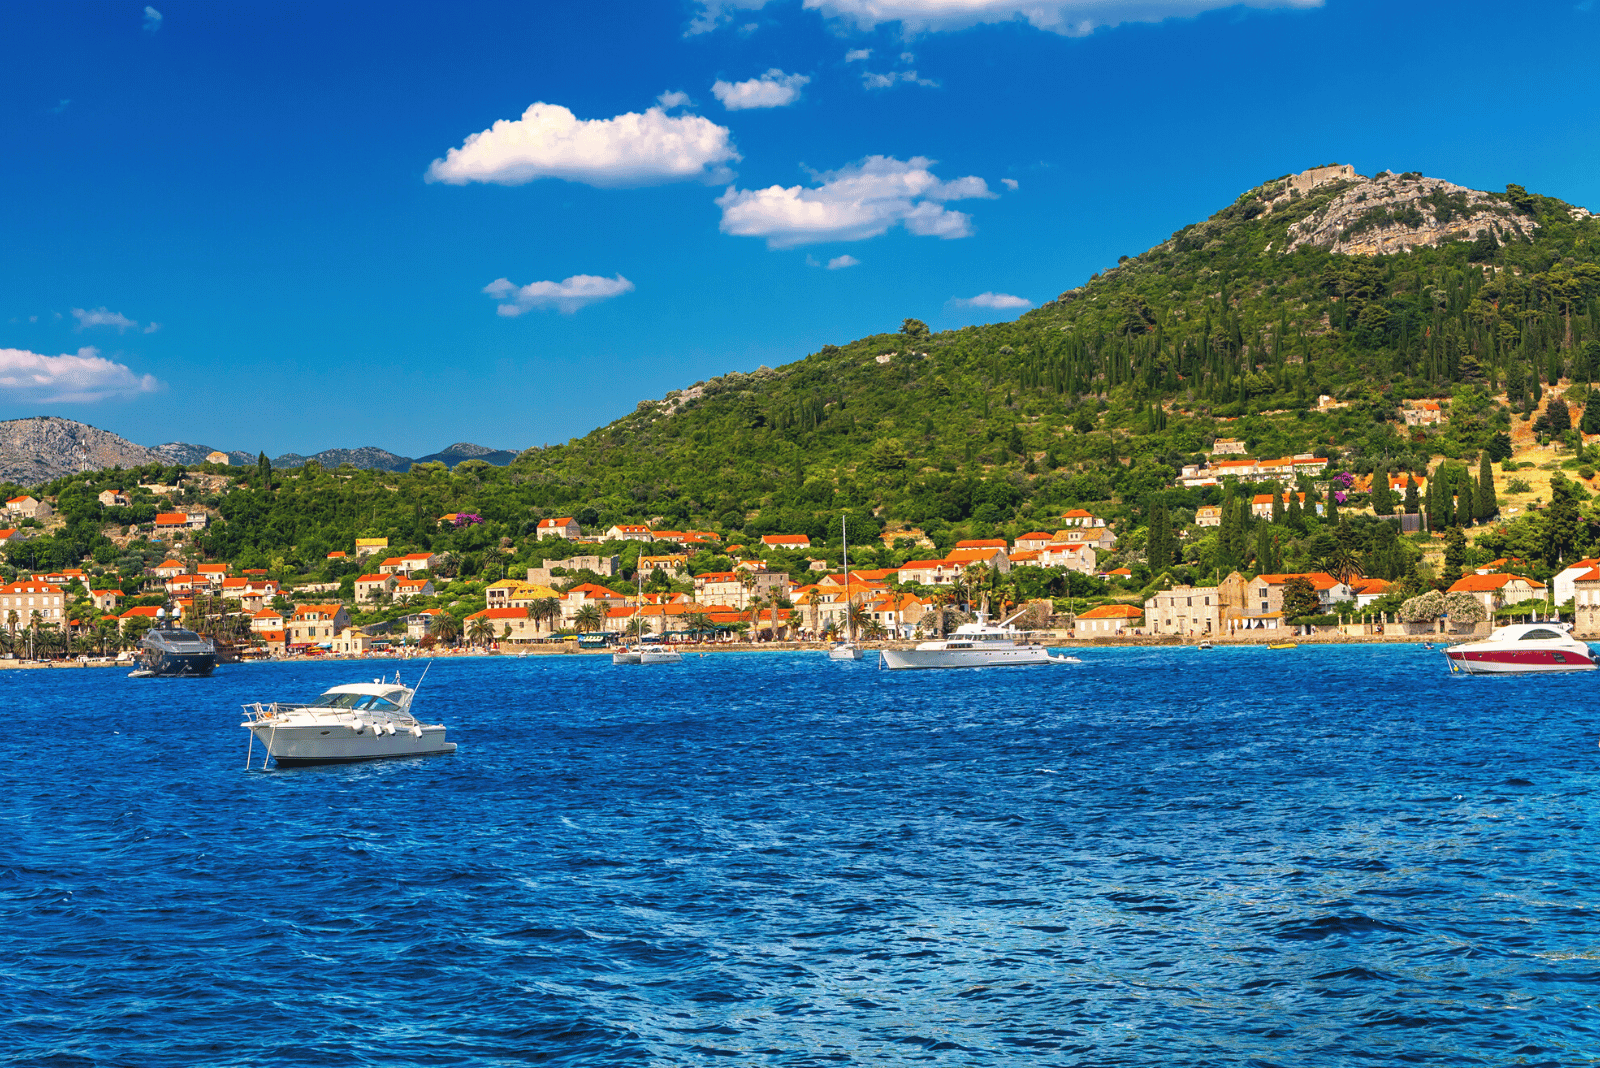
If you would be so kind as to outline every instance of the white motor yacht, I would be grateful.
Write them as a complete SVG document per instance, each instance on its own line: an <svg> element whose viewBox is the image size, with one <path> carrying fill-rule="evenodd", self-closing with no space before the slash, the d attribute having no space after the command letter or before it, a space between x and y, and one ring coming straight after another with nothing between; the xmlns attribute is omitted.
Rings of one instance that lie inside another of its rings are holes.
<svg viewBox="0 0 1600 1068"><path fill-rule="evenodd" d="M311 704L257 703L243 705L247 719L240 725L251 732L251 746L259 738L280 766L350 762L392 757L428 755L455 752L457 744L445 740L446 726L422 723L410 711L416 690L402 685L397 671L394 680L333 686Z"/></svg>
<svg viewBox="0 0 1600 1068"><path fill-rule="evenodd" d="M1444 650L1452 672L1472 674L1489 673L1542 673L1588 671L1595 670L1597 663L1589 645L1572 637L1570 624L1554 622L1509 625L1495 629L1485 640L1452 645Z"/></svg>
<svg viewBox="0 0 1600 1068"><path fill-rule="evenodd" d="M612 653L612 661L614 665L638 665L641 661L641 653L636 649L631 649L626 646L621 646Z"/></svg>
<svg viewBox="0 0 1600 1068"><path fill-rule="evenodd" d="M1082 663L1077 657L1052 655L1046 647L1029 639L1027 633L1010 625L1010 619L991 625L980 611L977 622L960 625L949 637L921 643L911 650L882 650L881 666L891 669L975 668L979 667L1026 666Z"/></svg>
<svg viewBox="0 0 1600 1068"><path fill-rule="evenodd" d="M646 646L639 651L639 663L643 665L660 664L673 664L682 662L682 655L675 649L664 646Z"/></svg>

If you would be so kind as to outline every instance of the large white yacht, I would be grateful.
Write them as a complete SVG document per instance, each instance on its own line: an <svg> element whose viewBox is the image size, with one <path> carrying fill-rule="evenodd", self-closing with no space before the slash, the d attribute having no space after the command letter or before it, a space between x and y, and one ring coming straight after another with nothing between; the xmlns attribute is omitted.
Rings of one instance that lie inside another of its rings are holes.
<svg viewBox="0 0 1600 1068"><path fill-rule="evenodd" d="M398 671L392 681L374 679L372 683L349 684L332 687L311 704L257 703L243 705L247 719L240 725L251 732L251 745L258 738L280 766L351 762L390 757L428 755L455 752L457 744L445 740L445 725L419 723L410 710L416 690L401 684Z"/></svg>
<svg viewBox="0 0 1600 1068"><path fill-rule="evenodd" d="M1448 646L1445 652L1451 671L1470 674L1487 673L1552 673L1596 670L1597 664L1593 653L1587 644L1571 637L1571 625L1559 621L1509 625L1497 628L1485 640Z"/></svg>
<svg viewBox="0 0 1600 1068"><path fill-rule="evenodd" d="M1010 625L1012 617L998 624L988 623L983 612L979 612L977 622L960 625L948 638L923 642L910 650L882 650L881 664L888 669L968 668L1082 663L1077 657L1052 655L1043 644L1029 640L1028 633Z"/></svg>

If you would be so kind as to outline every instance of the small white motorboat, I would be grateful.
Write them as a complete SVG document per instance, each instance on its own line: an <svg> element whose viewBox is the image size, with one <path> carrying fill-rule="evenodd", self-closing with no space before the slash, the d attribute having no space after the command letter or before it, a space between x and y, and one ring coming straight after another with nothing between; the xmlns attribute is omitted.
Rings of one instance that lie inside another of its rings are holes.
<svg viewBox="0 0 1600 1068"><path fill-rule="evenodd" d="M997 625L988 623L980 611L977 622L960 625L948 638L923 642L910 650L883 650L879 664L889 670L1053 665L1082 663L1078 657L1052 655L1044 645L1029 639L1027 633L1009 625L1010 618Z"/></svg>
<svg viewBox="0 0 1600 1068"><path fill-rule="evenodd" d="M641 653L636 649L631 649L626 646L622 646L612 653L612 661L614 665L636 665L641 663Z"/></svg>
<svg viewBox="0 0 1600 1068"><path fill-rule="evenodd" d="M673 664L680 663L683 658L677 650L669 647L659 646L647 646L638 651L639 663L643 665L660 664Z"/></svg>
<svg viewBox="0 0 1600 1068"><path fill-rule="evenodd" d="M393 680L333 686L311 704L257 703L243 705L247 719L240 725L251 732L251 746L259 738L280 766L353 762L392 757L429 755L455 752L457 745L445 739L446 727L440 724L422 724L410 711L417 688L404 687L397 672ZM247 750L247 768L252 756Z"/></svg>
<svg viewBox="0 0 1600 1068"><path fill-rule="evenodd" d="M861 648L852 642L847 641L836 643L828 648L827 653L829 659L835 661L860 661L863 655Z"/></svg>
<svg viewBox="0 0 1600 1068"><path fill-rule="evenodd" d="M1495 629L1486 640L1451 645L1444 650L1451 672L1470 674L1556 673L1596 670L1597 664L1589 645L1571 636L1571 625L1560 621L1509 625Z"/></svg>

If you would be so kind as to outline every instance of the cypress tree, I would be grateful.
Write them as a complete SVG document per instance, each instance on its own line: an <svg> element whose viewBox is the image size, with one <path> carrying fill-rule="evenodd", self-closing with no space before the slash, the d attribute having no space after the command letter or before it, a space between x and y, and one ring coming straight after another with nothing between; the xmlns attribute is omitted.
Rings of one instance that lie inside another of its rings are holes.
<svg viewBox="0 0 1600 1068"><path fill-rule="evenodd" d="M1288 495L1288 503L1286 519L1288 527L1302 534L1305 530L1304 512L1300 502L1300 495L1292 489Z"/></svg>
<svg viewBox="0 0 1600 1068"><path fill-rule="evenodd" d="M1269 524L1260 522L1257 526L1256 549L1256 565L1258 573L1270 571L1272 555L1269 533Z"/></svg>
<svg viewBox="0 0 1600 1068"><path fill-rule="evenodd" d="M1169 515L1164 504L1158 504L1152 509L1147 539L1147 561L1153 573L1158 573L1171 565L1173 559L1172 538Z"/></svg>
<svg viewBox="0 0 1600 1068"><path fill-rule="evenodd" d="M1443 522L1443 529L1455 525L1455 501L1456 487L1453 477L1448 479L1443 477L1443 469L1442 464L1437 473L1441 475L1440 498L1440 511Z"/></svg>
<svg viewBox="0 0 1600 1068"><path fill-rule="evenodd" d="M1284 492L1280 489L1275 489L1272 500L1271 515L1271 522L1274 526L1281 525L1284 521Z"/></svg>
<svg viewBox="0 0 1600 1068"><path fill-rule="evenodd" d="M1338 506L1336 496L1336 491L1330 488L1325 501L1324 516L1325 523L1337 523L1339 519L1338 512Z"/></svg>
<svg viewBox="0 0 1600 1068"><path fill-rule="evenodd" d="M1390 483L1387 466L1382 466L1374 471L1370 498L1375 514L1381 516L1392 515L1394 511L1394 497Z"/></svg>
<svg viewBox="0 0 1600 1068"><path fill-rule="evenodd" d="M1580 427L1583 434L1591 434L1600 433L1600 398L1592 390L1584 406Z"/></svg>
<svg viewBox="0 0 1600 1068"><path fill-rule="evenodd" d="M1490 458L1488 452L1481 453L1478 483L1478 492L1476 497L1477 517L1480 521L1486 521L1498 514L1498 506Z"/></svg>
<svg viewBox="0 0 1600 1068"><path fill-rule="evenodd" d="M1403 504L1404 514L1417 514L1419 510L1419 499L1418 488L1413 474L1408 472Z"/></svg>
<svg viewBox="0 0 1600 1068"><path fill-rule="evenodd" d="M1440 487L1439 470L1435 469L1427 478L1426 505L1427 525L1430 531L1442 531L1445 525L1443 513L1440 504Z"/></svg>
<svg viewBox="0 0 1600 1068"><path fill-rule="evenodd" d="M1456 509L1455 520L1457 527L1467 527L1473 525L1476 519L1477 511L1477 489L1470 474L1463 473L1460 480L1460 495Z"/></svg>

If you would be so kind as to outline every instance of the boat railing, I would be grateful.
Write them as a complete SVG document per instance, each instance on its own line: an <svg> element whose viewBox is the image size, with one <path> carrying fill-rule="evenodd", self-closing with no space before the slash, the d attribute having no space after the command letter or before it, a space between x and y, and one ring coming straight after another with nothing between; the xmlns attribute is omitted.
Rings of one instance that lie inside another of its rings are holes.
<svg viewBox="0 0 1600 1068"><path fill-rule="evenodd" d="M327 717L332 722L353 724L381 720L404 726L418 725L418 721L407 707L398 710L352 709L338 708L310 703L276 702L256 702L243 704L242 709L250 722L264 723L290 712L304 710L314 711Z"/></svg>

